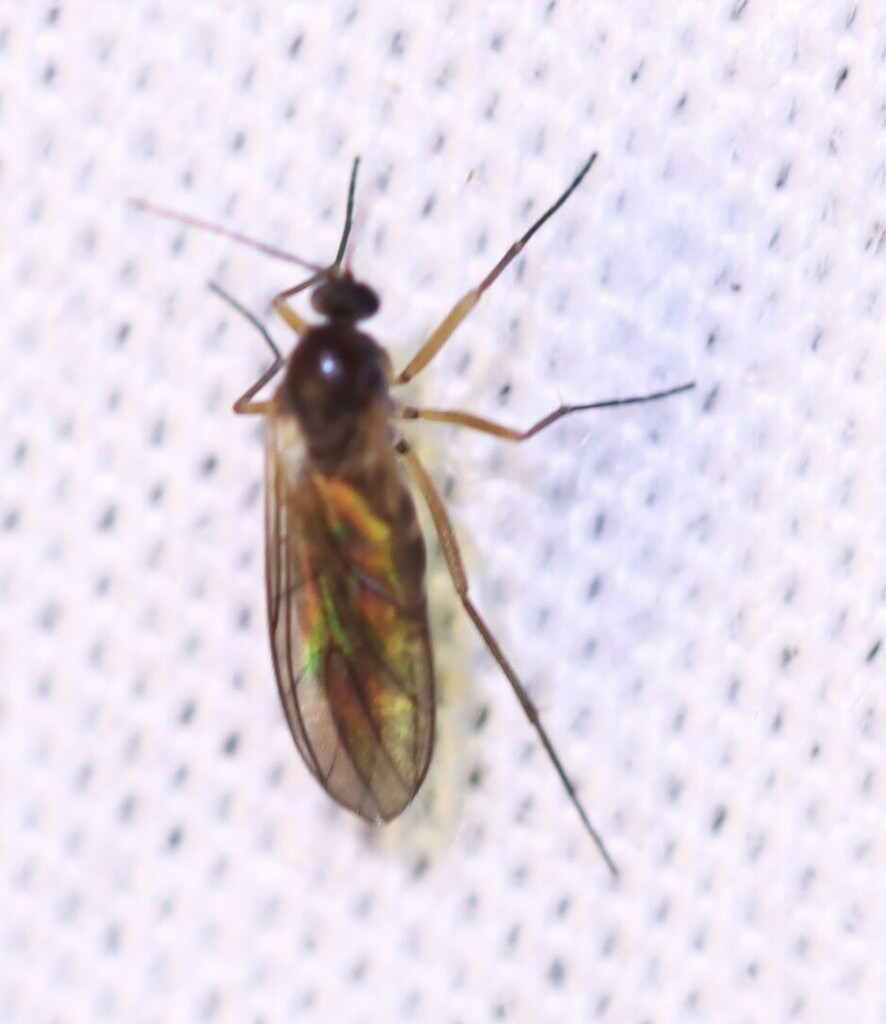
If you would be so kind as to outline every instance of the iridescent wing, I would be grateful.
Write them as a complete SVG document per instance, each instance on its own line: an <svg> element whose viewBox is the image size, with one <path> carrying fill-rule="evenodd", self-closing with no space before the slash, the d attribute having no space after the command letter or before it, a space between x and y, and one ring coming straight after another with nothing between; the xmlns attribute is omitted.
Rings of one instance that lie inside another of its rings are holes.
<svg viewBox="0 0 886 1024"><path fill-rule="evenodd" d="M304 458L295 419L277 411L267 418L266 562L268 611L272 653L279 691L293 739L310 770L334 800L372 822L394 819L411 802L426 773L433 746L434 720L433 668L424 591L424 549L412 501L389 443L373 446L371 484L318 473Z"/></svg>

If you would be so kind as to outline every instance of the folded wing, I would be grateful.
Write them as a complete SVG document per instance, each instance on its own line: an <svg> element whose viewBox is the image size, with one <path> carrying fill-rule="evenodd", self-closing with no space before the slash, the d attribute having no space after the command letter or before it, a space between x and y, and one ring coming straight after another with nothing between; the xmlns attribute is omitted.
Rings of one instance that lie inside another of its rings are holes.
<svg viewBox="0 0 886 1024"><path fill-rule="evenodd" d="M393 457L374 472L372 488L358 486L342 478L319 474L299 458L286 424L268 423L266 515L267 598L272 651L279 692L294 740L311 772L335 800L371 822L397 817L414 797L427 771L433 744L434 716L433 667L424 599L400 554L403 545L416 542L401 509L412 503ZM391 489L398 492L399 502L390 503ZM395 506L401 510L396 516L388 510Z"/></svg>

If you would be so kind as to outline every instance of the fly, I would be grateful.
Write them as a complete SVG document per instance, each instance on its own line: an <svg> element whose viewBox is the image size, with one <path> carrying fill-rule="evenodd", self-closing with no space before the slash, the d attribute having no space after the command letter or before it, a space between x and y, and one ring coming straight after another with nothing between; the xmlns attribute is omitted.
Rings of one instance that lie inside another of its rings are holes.
<svg viewBox="0 0 886 1024"><path fill-rule="evenodd" d="M380 300L374 288L354 277L345 258L351 228L359 157L352 166L343 232L334 262L324 268L217 226L136 200L133 205L189 225L219 233L311 270L309 278L275 297L273 308L298 337L292 352L285 358L258 319L214 283L210 288L256 327L274 355L271 367L233 404L236 414L264 416L266 427L266 592L271 651L279 693L294 742L311 773L335 801L372 823L394 820L411 803L426 776L434 744L435 686L425 580L426 550L407 477L411 477L429 510L453 585L465 610L514 691L584 826L614 876L618 869L587 814L526 689L473 602L452 523L431 478L398 427L399 421L425 420L468 428L513 442L525 441L570 413L656 401L692 389L694 382L650 394L559 407L526 430L516 430L465 411L411 407L397 402L390 392L416 377L443 348L482 297L533 236L574 193L596 160L595 152L555 203L515 242L482 281L457 302L403 370L396 374L385 350L358 326L378 311ZM320 323L309 323L288 302L308 288ZM281 382L269 399L255 397L280 372Z"/></svg>

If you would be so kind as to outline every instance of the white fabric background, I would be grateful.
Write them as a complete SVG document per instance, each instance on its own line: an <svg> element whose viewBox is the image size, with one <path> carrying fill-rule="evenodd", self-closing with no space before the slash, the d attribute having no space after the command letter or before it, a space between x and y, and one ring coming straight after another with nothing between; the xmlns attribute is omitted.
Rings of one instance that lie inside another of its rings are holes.
<svg viewBox="0 0 886 1024"><path fill-rule="evenodd" d="M884 336L884 22L871 2L497 2L27 2L0 2L0 138L3 436L0 488L0 1018L5 1022L580 1022L876 1022L886 1017L883 734L886 613ZM205 290L216 278L288 340L267 312L271 295L296 279L292 268L229 242L127 210L124 199L138 195L235 227L322 262L336 247L351 157L363 155L355 268L381 289L385 307L371 326L400 366L438 319L566 184L592 149L601 155L587 182L496 286L411 396L527 424L561 402L636 393L696 378L698 390L660 405L575 418L516 448L433 424L409 433L449 500L479 604L532 689L568 769L623 872L611 883L506 684L462 614L438 557L429 575L442 699L438 753L427 787L401 822L376 832L331 805L300 764L278 706L264 630L259 424L231 416L230 405L268 363L260 337Z"/></svg>

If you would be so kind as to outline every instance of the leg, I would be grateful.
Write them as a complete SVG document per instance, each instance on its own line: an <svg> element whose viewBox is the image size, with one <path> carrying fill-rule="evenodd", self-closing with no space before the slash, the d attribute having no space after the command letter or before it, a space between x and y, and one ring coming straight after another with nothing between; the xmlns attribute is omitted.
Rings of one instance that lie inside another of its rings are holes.
<svg viewBox="0 0 886 1024"><path fill-rule="evenodd" d="M645 395L574 405L565 405L549 414L525 431L516 430L470 413L454 410L421 409L407 406L402 408L399 413L400 418L413 420L418 419L451 424L472 429L514 442L525 441L567 415L593 409L609 408L642 403L658 400L690 390L695 387L695 383L691 382L668 390Z"/></svg>
<svg viewBox="0 0 886 1024"><path fill-rule="evenodd" d="M586 830L600 851L612 875L617 877L618 871L601 838L594 828L571 782L539 717L536 707L483 619L469 597L469 587L454 532L446 510L431 480L420 461L405 441L401 440L396 447L397 452L404 458L424 498L432 517L449 571L460 600L492 655L510 683L526 716L534 728Z"/></svg>
<svg viewBox="0 0 886 1024"><path fill-rule="evenodd" d="M293 288L288 289L278 294L273 301L273 307L280 317L300 336L308 329L309 325L296 311L289 306L286 300L295 294L311 286L325 275L315 275Z"/></svg>
<svg viewBox="0 0 886 1024"><path fill-rule="evenodd" d="M274 404L272 400L260 401L252 401L254 395L260 391L276 374L282 366L284 361L276 362L241 396L234 403L233 410L236 414L245 415L267 415Z"/></svg>
<svg viewBox="0 0 886 1024"><path fill-rule="evenodd" d="M579 185L595 161L597 154L593 153L572 183L553 205L535 222L523 236L510 247L504 256L478 286L466 293L455 305L440 324L431 334L411 361L393 382L395 385L404 384L415 377L436 356L458 327L474 308L484 293L519 254L531 238L542 226L566 201Z"/></svg>
<svg viewBox="0 0 886 1024"><path fill-rule="evenodd" d="M272 366L239 398L235 402L233 408L235 413L249 415L266 415L271 405L270 401L258 402L252 401L254 395L260 391L276 374L285 363L285 359L265 328L252 313L215 283L210 283L209 288L250 322L260 333L272 351L274 358Z"/></svg>

